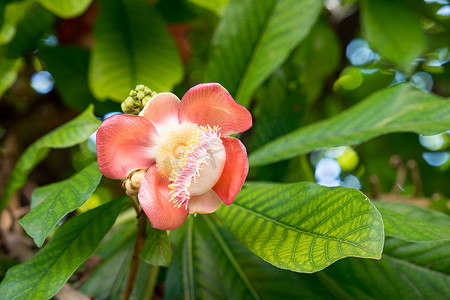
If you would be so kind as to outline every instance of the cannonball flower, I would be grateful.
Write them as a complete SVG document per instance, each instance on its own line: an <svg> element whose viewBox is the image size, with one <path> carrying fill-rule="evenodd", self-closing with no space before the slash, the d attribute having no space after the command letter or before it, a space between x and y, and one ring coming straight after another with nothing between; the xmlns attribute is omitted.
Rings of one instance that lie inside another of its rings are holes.
<svg viewBox="0 0 450 300"><path fill-rule="evenodd" d="M191 88L181 99L171 93L161 93L154 95L138 115L121 114L110 117L101 124L97 134L97 152L100 171L107 177L113 179L133 178L127 181L128 189L138 188L138 201L154 228L165 230L175 229L183 224L189 214L198 213L211 213L218 209L221 204L230 205L241 188L248 173L248 161L245 147L238 139L228 136L248 130L252 125L251 115L246 108L236 103L224 87L216 83L204 83Z"/></svg>

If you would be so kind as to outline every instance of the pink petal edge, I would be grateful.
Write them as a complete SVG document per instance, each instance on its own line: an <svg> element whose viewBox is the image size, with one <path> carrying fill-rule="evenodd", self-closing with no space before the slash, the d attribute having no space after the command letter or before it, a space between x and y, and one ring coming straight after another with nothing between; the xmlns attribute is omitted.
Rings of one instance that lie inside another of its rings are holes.
<svg viewBox="0 0 450 300"><path fill-rule="evenodd" d="M219 196L226 205L230 205L234 200L238 192L240 191L247 176L249 167L246 149L239 139L228 137L223 137L222 139L226 154L226 160L222 175L219 180L213 188L213 189Z"/></svg>
<svg viewBox="0 0 450 300"><path fill-rule="evenodd" d="M113 179L120 179L124 178L131 172L137 169L146 169L152 165L155 161L153 157L152 147L155 140L158 136L154 127L150 122L143 118L137 116L120 114L112 116L104 121L99 128L97 134L97 152L99 167L102 174L107 177Z"/></svg>
<svg viewBox="0 0 450 300"><path fill-rule="evenodd" d="M210 190L202 195L196 196L192 196L189 201L188 206L189 214L199 213L202 214L207 214L215 212L219 208L223 202L214 190Z"/></svg>
<svg viewBox="0 0 450 300"><path fill-rule="evenodd" d="M170 197L169 194L169 181L158 173L156 165L153 165L147 172L141 183L138 196L139 201L141 206L148 218L153 228L164 230L172 230L182 225L188 216L188 211L183 206L179 208L175 207L173 203L169 202Z"/></svg>
<svg viewBox="0 0 450 300"><path fill-rule="evenodd" d="M194 86L186 92L181 101L179 113L179 118L181 122L188 121L201 125L205 125L209 124L210 126L217 125L221 127L221 131L223 135L228 135L242 132L248 129L252 126L252 118L250 112L243 106L237 103L223 86L217 83L205 83Z"/></svg>
<svg viewBox="0 0 450 300"><path fill-rule="evenodd" d="M178 97L172 93L159 93L152 98L146 105L139 115L145 118L151 122L155 127L159 134L163 128L168 125L175 125L179 124L178 113L179 109L180 101Z"/></svg>

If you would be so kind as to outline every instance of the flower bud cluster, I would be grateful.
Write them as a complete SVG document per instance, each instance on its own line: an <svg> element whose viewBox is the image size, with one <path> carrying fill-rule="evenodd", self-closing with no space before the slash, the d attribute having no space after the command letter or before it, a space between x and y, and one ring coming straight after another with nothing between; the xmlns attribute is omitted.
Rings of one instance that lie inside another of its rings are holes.
<svg viewBox="0 0 450 300"><path fill-rule="evenodd" d="M142 110L148 102L157 93L152 91L147 87L143 85L137 85L135 89L130 91L129 96L122 102L121 107L124 113L138 115Z"/></svg>
<svg viewBox="0 0 450 300"><path fill-rule="evenodd" d="M125 190L126 190L126 194L129 196L136 196L138 193L141 181L144 177L146 173L146 170L142 169L138 169L130 173L127 178L123 181L122 185Z"/></svg>

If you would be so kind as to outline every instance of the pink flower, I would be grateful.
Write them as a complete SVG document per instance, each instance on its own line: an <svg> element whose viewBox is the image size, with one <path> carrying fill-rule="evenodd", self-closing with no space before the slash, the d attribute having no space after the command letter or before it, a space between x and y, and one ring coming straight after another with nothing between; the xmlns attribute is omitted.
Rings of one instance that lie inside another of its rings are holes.
<svg viewBox="0 0 450 300"><path fill-rule="evenodd" d="M218 209L222 202L229 206L241 188L248 173L248 162L245 146L238 140L227 135L243 132L252 126L251 114L246 108L236 103L227 91L218 83L204 83L191 88L180 101L178 97L171 93L160 93L153 97L138 116L132 115L114 115L103 122L97 133L97 150L100 171L107 177L114 179L123 179L136 170L145 169L145 175L140 182L138 196L140 204L154 228L165 230L177 228L183 224L189 213L211 213Z"/></svg>

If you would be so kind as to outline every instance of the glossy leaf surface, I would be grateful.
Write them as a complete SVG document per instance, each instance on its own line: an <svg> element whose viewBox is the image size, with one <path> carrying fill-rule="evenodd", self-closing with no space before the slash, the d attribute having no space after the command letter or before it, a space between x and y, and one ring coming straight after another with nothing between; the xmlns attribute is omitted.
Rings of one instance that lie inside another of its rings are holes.
<svg viewBox="0 0 450 300"><path fill-rule="evenodd" d="M405 84L403 84L381 90L371 95L364 100L343 112L329 119L298 129L271 142L251 153L249 160L250 166L260 166L294 157L300 154L307 153L322 147L330 147L344 145L355 145L380 135L395 132L415 132L425 134L436 134L448 130L450 126L450 102L432 94L423 92Z"/></svg>
<svg viewBox="0 0 450 300"><path fill-rule="evenodd" d="M16 299L48 299L58 292L58 291L74 272L94 251L113 224L117 216L129 201L125 198L121 198L89 211L70 220L57 231L51 242L40 251L31 259L24 263L11 268L6 275L0 286L0 293L5 300Z"/></svg>
<svg viewBox="0 0 450 300"><path fill-rule="evenodd" d="M254 91L275 69L281 65L295 46L307 35L317 18L322 7L322 1L308 0L301 1L291 0L253 0L249 1L231 0L228 5L213 38L211 54L208 65L206 81L220 82L240 104L247 106Z"/></svg>
<svg viewBox="0 0 450 300"><path fill-rule="evenodd" d="M84 141L98 128L101 122L92 114L93 107L91 106L73 120L55 129L51 132L36 141L30 146L25 151L21 156L16 164L12 173L11 174L3 195L1 199L0 211L8 204L8 200L16 190L25 184L28 175L39 162L40 162L48 155L50 148L68 148Z"/></svg>
<svg viewBox="0 0 450 300"><path fill-rule="evenodd" d="M25 216L19 222L25 230L34 240L37 245L41 247L47 236L60 220L63 216L81 206L89 198L96 188L102 176L98 168L97 162L94 162L70 178L60 182L41 187L35 190L32 197L38 197L39 204L35 207Z"/></svg>
<svg viewBox="0 0 450 300"><path fill-rule="evenodd" d="M383 225L380 214L365 195L356 190L341 187L329 188L310 183L300 183L296 184L263 184L251 185L240 192L233 205L221 208L218 213L235 237L245 246L265 260L280 268L301 272L312 273L323 269L337 260L352 256L379 259L383 248L384 238Z"/></svg>
<svg viewBox="0 0 450 300"><path fill-rule="evenodd" d="M375 205L382 215L385 228L386 235L402 239L407 241L418 242L450 240L450 217L443 213L404 203L399 203L384 201L375 201Z"/></svg>
<svg viewBox="0 0 450 300"><path fill-rule="evenodd" d="M100 13L95 24L94 33L96 43L92 51L89 72L89 83L94 96L101 99L109 98L122 102L128 95L129 91L139 84L143 84L158 92L168 91L172 89L174 85L180 81L182 76L182 66L174 43L167 31L164 23L156 10L148 2L137 0L102 0L100 4Z"/></svg>
<svg viewBox="0 0 450 300"><path fill-rule="evenodd" d="M81 14L88 8L92 1L93 0L66 0L62 1L58 0L37 0L41 5L56 15L62 18L72 18L77 16Z"/></svg>

